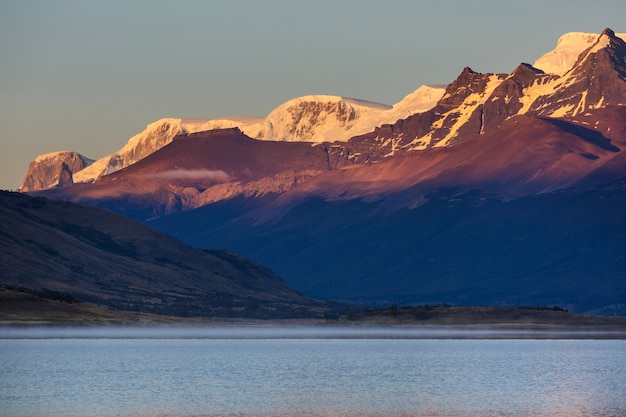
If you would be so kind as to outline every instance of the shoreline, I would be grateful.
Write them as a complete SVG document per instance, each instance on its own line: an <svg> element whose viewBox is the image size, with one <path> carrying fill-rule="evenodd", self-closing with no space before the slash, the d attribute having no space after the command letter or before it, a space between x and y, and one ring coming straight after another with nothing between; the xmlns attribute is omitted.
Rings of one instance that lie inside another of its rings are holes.
<svg viewBox="0 0 626 417"><path fill-rule="evenodd" d="M334 318L308 317L293 318L207 317L187 317L169 316L133 311L115 310L94 304L43 299L16 293L7 293L11 297L0 298L0 339L20 337L35 338L48 333L52 338L67 337L102 337L235 338L366 338L458 339L467 338L512 339L626 339L626 316L607 316L573 313L557 307L514 307L429 305L367 309L363 307Z"/></svg>

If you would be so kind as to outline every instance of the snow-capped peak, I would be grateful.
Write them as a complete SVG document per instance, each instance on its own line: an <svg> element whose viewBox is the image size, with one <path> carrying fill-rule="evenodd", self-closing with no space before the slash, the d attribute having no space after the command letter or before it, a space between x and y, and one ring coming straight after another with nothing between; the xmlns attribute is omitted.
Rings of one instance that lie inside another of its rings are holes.
<svg viewBox="0 0 626 417"><path fill-rule="evenodd" d="M429 110L434 107L439 100L443 95L445 91L446 85L423 85L403 98L400 102L396 103L393 107L394 114L398 119L407 117L411 115Z"/></svg>
<svg viewBox="0 0 626 417"><path fill-rule="evenodd" d="M58 151L39 155L35 158L34 163L40 163L46 161L59 159L63 159L71 155L76 155L82 159L86 164L90 164L95 161L91 159L72 151L66 150Z"/></svg>
<svg viewBox="0 0 626 417"><path fill-rule="evenodd" d="M369 132L381 124L392 123L401 118L432 108L443 93L443 88L423 86L408 96L394 107L369 101L330 95L311 95L295 98L278 106L265 118L240 116L212 119L164 118L149 124L144 131L130 138L126 144L118 151L100 159L81 171L74 173L74 182L91 182L103 175L107 175L125 167L149 155L171 142L177 135L217 129L237 127L249 136L261 140L320 142L344 141L354 136Z"/></svg>
<svg viewBox="0 0 626 417"><path fill-rule="evenodd" d="M144 131L130 138L124 147L115 153L106 156L98 160L86 168L78 172L74 173L74 182L90 182L103 175L112 173L139 160L169 143L176 135L184 132L183 123L182 119L168 118L164 118L152 123L148 125ZM192 122L191 125L195 125L199 122Z"/></svg>
<svg viewBox="0 0 626 417"><path fill-rule="evenodd" d="M325 142L346 141L352 137L367 133L384 124L392 123L416 113L424 112L434 107L445 91L445 87L437 86L422 86L392 107L384 104L358 99L329 95L311 95L295 98L282 104L272 111L261 125L239 125L240 129L249 136L262 140L291 141L300 141L318 143Z"/></svg>
<svg viewBox="0 0 626 417"><path fill-rule="evenodd" d="M559 75L563 75L572 68L581 53L593 45L599 40L600 34L596 33L572 32L560 36L555 49L546 53L536 60L533 66L544 71L545 73ZM614 34L626 41L626 33ZM606 35L601 37L606 38Z"/></svg>
<svg viewBox="0 0 626 417"><path fill-rule="evenodd" d="M71 185L73 182L72 173L83 169L93 163L94 161L74 151L58 151L40 155L30 164L19 191L25 192L41 190L54 187Z"/></svg>
<svg viewBox="0 0 626 417"><path fill-rule="evenodd" d="M209 120L210 119L176 118L164 118L149 124L144 131L130 138L126 144L119 151L101 158L86 168L74 174L74 182L90 182L103 175L110 174L132 164L158 150L172 141L176 135L217 129L241 126L258 125L263 119L251 117L234 117Z"/></svg>
<svg viewBox="0 0 626 417"><path fill-rule="evenodd" d="M362 132L364 125L371 127L365 120L372 116L390 109L391 107L383 104L354 99L328 95L310 95L292 99L280 105L273 110L255 132L250 128L243 127L243 132L255 138L265 140L288 141L321 142L344 140Z"/></svg>

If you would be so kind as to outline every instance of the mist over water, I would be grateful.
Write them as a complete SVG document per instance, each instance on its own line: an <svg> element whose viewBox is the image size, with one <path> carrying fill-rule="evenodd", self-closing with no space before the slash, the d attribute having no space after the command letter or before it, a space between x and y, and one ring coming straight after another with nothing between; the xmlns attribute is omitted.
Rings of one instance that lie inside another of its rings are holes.
<svg viewBox="0 0 626 417"><path fill-rule="evenodd" d="M90 326L63 327L51 326L0 327L0 339L65 339L69 338L86 339L626 339L626 332L620 331L562 330L509 329L429 327L326 326L286 326L256 325L242 326L232 325L228 326Z"/></svg>

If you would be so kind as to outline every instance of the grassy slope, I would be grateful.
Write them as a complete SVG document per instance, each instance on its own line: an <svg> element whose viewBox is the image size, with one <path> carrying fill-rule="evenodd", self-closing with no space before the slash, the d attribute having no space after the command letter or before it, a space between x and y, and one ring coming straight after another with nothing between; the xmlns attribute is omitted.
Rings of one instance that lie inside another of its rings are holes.
<svg viewBox="0 0 626 417"><path fill-rule="evenodd" d="M335 308L327 303L315 301L294 291L268 269L234 253L226 251L202 251L194 249L171 237L122 216L99 209L2 192L0 198L0 284L36 289L46 289L70 294L77 299L116 309L180 316L268 318L289 317L305 317L326 312Z"/></svg>

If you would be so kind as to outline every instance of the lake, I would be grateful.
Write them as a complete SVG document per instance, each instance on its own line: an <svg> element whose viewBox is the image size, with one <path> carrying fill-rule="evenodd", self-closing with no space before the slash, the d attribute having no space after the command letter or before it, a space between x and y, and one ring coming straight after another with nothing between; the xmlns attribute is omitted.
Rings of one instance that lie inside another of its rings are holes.
<svg viewBox="0 0 626 417"><path fill-rule="evenodd" d="M419 337L393 332L353 334L280 331L266 332L259 330L185 332L160 334L128 329L120 333L55 331L41 334L0 332L0 407L0 416L238 416L482 416L602 416L626 416L626 340L530 339L497 339L480 337Z"/></svg>

